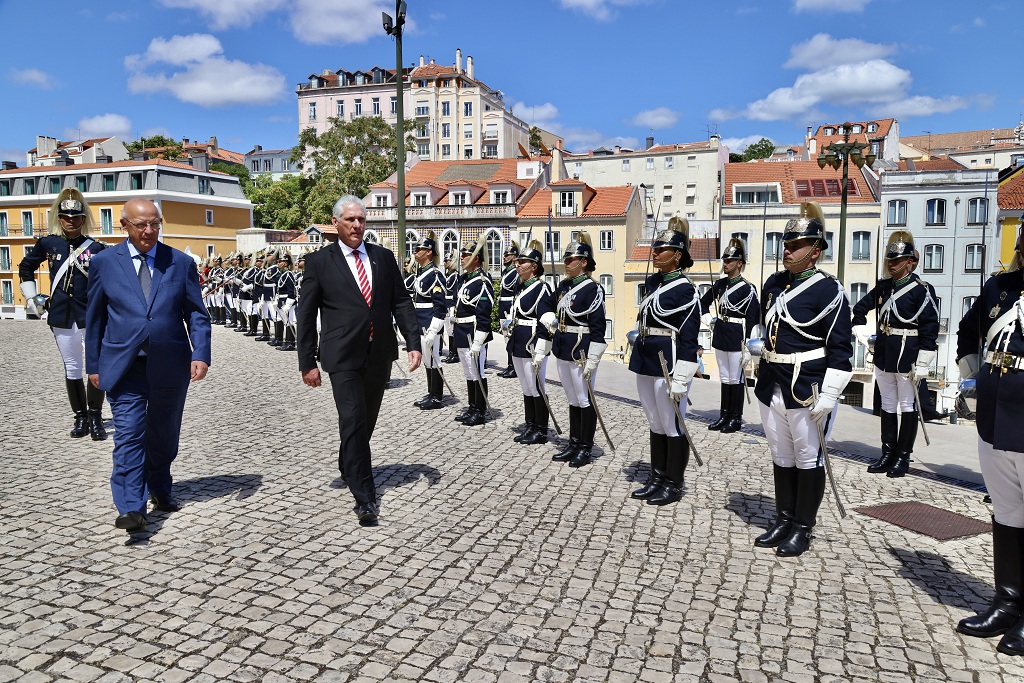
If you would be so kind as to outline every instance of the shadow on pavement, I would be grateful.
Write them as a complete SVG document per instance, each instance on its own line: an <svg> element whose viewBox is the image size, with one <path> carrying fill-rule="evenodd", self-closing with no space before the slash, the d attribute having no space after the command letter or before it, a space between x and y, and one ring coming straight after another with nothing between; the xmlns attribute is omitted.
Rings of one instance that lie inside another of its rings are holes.
<svg viewBox="0 0 1024 683"><path fill-rule="evenodd" d="M639 460L635 460L631 463L624 466L621 470L626 477L628 481L639 483L646 483L650 476L651 470L649 462Z"/></svg>
<svg viewBox="0 0 1024 683"><path fill-rule="evenodd" d="M373 468L373 477L379 496L385 489L396 488L414 483L422 477L426 478L429 486L437 485L443 479L440 471L430 466L416 463L396 463ZM338 476L328 485L333 489L348 489L344 476Z"/></svg>
<svg viewBox="0 0 1024 683"><path fill-rule="evenodd" d="M903 565L896 569L897 574L907 579L928 595L937 603L957 609L980 611L987 607L993 594L993 587L975 577L952 568L943 557L934 553L903 548L890 548L889 553Z"/></svg>
<svg viewBox="0 0 1024 683"><path fill-rule="evenodd" d="M759 494L751 494L733 491L729 495L728 503L723 507L734 513L748 525L761 527L767 529L774 519L775 511L775 505L774 498Z"/></svg>
<svg viewBox="0 0 1024 683"><path fill-rule="evenodd" d="M175 481L173 488L174 496L183 503L203 501L224 497L237 493L237 500L243 500L251 496L262 485L263 475L259 474L227 474L201 477Z"/></svg>

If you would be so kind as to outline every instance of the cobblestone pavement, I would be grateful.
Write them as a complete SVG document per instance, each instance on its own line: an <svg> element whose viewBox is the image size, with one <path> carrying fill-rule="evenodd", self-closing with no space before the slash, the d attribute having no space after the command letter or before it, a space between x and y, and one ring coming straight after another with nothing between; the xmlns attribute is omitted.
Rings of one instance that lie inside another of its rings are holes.
<svg viewBox="0 0 1024 683"><path fill-rule="evenodd" d="M751 544L773 516L770 460L764 440L744 433L721 435L692 424L706 467L688 470L686 497L677 505L653 509L627 495L645 473L647 429L638 406L606 400L601 409L617 448L577 471L550 460L552 446L520 446L511 441L521 406L516 380L490 379L491 397L500 419L468 429L452 421L456 405L426 413L409 407L425 390L422 371L388 391L374 443L374 470L382 507L380 527L357 527L351 496L338 478L336 416L329 388L309 389L300 383L295 357L219 327L214 328L214 367L188 398L181 454L173 469L182 512L152 514L148 533L133 545L115 528L108 484L111 441L71 440L59 358L45 324L0 320L8 419L0 425L4 453L0 500L0 680L324 681L1021 681L1024 661L996 654L994 641L960 637L952 627L992 596L989 536L939 542L858 514L839 520L828 494L809 553L786 560ZM866 477L860 463L833 461L847 508L911 498L987 521L990 511L977 492L918 478ZM465 395L457 364L446 366L453 388ZM551 387L557 415L565 415L564 396Z"/></svg>

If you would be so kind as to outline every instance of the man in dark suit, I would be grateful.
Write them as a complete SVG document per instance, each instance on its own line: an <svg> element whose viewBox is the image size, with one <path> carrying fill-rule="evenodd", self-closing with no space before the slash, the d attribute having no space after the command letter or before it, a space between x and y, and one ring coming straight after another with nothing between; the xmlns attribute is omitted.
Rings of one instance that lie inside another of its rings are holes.
<svg viewBox="0 0 1024 683"><path fill-rule="evenodd" d="M145 531L148 494L158 510L172 512L181 508L172 496L171 464L177 455L182 415L189 382L204 379L211 360L211 322L202 300L196 264L190 256L158 242L162 219L158 207L147 199L132 199L124 205L121 221L129 239L97 255L91 260L86 319L86 367L91 385L107 392L115 427L111 489L119 515L114 525L131 533Z"/></svg>
<svg viewBox="0 0 1024 683"><path fill-rule="evenodd" d="M297 315L298 358L304 384L319 388L322 379L316 362L317 342L317 314L322 318L319 346L321 364L329 375L339 418L339 468L355 498L355 511L362 526L373 526L378 522L378 510L369 446L393 362L398 356L396 336L392 320L396 321L405 339L410 373L421 364L420 331L413 305L394 255L390 250L363 241L366 219L364 205L359 198L347 194L334 205L332 223L338 230L339 241L306 256L304 277Z"/></svg>

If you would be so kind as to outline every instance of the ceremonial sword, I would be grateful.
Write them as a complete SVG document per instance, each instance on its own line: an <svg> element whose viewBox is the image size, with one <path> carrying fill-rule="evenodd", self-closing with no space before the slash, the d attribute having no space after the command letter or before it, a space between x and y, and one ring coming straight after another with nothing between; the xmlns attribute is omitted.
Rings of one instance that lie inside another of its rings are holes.
<svg viewBox="0 0 1024 683"><path fill-rule="evenodd" d="M841 500L835 478L831 467L824 430L824 425L816 420L814 420L817 427L826 473L832 488L836 504L842 518L846 518L846 512ZM815 405L818 399L818 386L816 382L812 386L812 397Z"/></svg>
<svg viewBox="0 0 1024 683"><path fill-rule="evenodd" d="M925 421L923 417L922 405L920 399L917 383L914 377L913 368L911 370L907 377L912 386L916 404L918 418L926 444L930 446L930 441L925 426Z"/></svg>
<svg viewBox="0 0 1024 683"><path fill-rule="evenodd" d="M678 402L671 397L671 379L663 351L659 350L658 354L666 384L666 389L669 395L669 400L673 407L677 417L680 428L685 436L696 461L699 467L704 465L695 446L686 426L684 418L679 407Z"/></svg>
<svg viewBox="0 0 1024 683"><path fill-rule="evenodd" d="M534 369L535 378L537 385L537 389L544 403L555 430L558 435L563 434L558 424L550 405L549 400L542 386L540 378L540 366L535 364Z"/></svg>
<svg viewBox="0 0 1024 683"><path fill-rule="evenodd" d="M615 453L615 446L608 433L597 405L595 394L588 378L583 378L587 389L591 405L594 409L596 417L611 451ZM585 357L581 357L575 361L578 366L585 367Z"/></svg>
<svg viewBox="0 0 1024 683"><path fill-rule="evenodd" d="M437 365L437 367L432 369L437 369L445 386L453 397L458 398L450 386L441 367L439 355L435 353L433 346L431 344L430 351L431 358ZM426 329L421 328L425 336L427 332Z"/></svg>

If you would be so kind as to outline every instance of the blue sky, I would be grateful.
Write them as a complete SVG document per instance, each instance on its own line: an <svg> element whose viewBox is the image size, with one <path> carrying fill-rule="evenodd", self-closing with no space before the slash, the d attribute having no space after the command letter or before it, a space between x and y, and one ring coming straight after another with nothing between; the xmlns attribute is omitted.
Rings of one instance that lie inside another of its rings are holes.
<svg viewBox="0 0 1024 683"><path fill-rule="evenodd" d="M423 56L454 65L456 48L474 59L477 78L501 92L520 118L563 135L573 152L617 144L638 149L649 134L659 143L699 142L716 130L734 151L764 136L779 144L801 143L806 126L872 118L897 117L903 135L1014 127L1024 111L1024 90L1014 57L1020 6L1009 0L966 2L958 0L722 0L698 3L679 0L408 0L409 20L403 41L405 65ZM266 149L294 146L297 136L296 84L322 69L395 67L395 45L381 28L381 10L394 11L394 0L140 0L66 1L0 0L0 22L6 29L0 88L4 105L0 157L22 164L38 133L68 139L115 134L130 139L154 133L203 140L215 134L222 146L243 153L259 143Z"/></svg>

